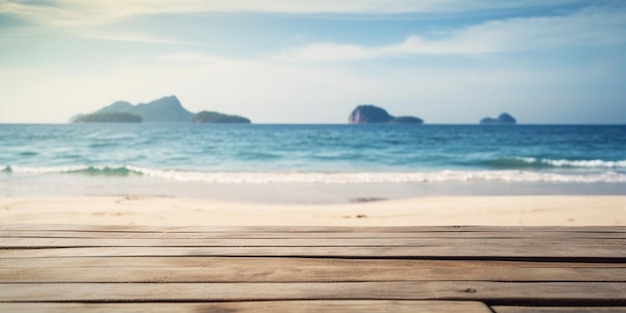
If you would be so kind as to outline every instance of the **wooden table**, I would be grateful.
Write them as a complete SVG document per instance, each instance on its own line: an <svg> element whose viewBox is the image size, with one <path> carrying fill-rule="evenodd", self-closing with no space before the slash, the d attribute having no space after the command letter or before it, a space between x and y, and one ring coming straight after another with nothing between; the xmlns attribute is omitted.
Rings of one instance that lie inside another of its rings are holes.
<svg viewBox="0 0 626 313"><path fill-rule="evenodd" d="M626 312L626 227L376 227L360 228L338 227L143 227L64 225L13 225L0 225L0 312L461 312L465 313L486 312L518 313L535 312Z"/></svg>

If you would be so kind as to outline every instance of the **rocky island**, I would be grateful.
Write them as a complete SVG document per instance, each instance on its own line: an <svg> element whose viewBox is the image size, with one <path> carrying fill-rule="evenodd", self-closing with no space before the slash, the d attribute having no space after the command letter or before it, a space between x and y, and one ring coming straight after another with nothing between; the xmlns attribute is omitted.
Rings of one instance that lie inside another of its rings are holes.
<svg viewBox="0 0 626 313"><path fill-rule="evenodd" d="M509 114L507 113L502 113L496 118L487 117L480 120L480 124L483 125L515 125L517 122L515 118Z"/></svg>
<svg viewBox="0 0 626 313"><path fill-rule="evenodd" d="M118 114L123 113L135 115L141 117L142 121L146 123L169 123L190 122L193 115L193 113L185 109L177 98L176 96L169 96L147 103L142 103L134 105L126 101L118 101L110 105L104 107L92 114L114 113Z"/></svg>
<svg viewBox="0 0 626 313"><path fill-rule="evenodd" d="M69 122L78 123L91 123L102 122L125 123L135 123L139 122L150 123L189 123L193 122L198 123L250 123L249 119L240 116L232 115L228 115L216 112L209 112L205 111L195 114L185 109L180 102L177 97L172 95L147 103L142 103L134 105L126 101L117 101L90 114L83 115L79 114L71 118Z"/></svg>
<svg viewBox="0 0 626 313"><path fill-rule="evenodd" d="M402 124L422 124L423 120L420 118L412 116L403 116L395 117L389 114L385 109L369 104L365 105L360 105L355 108L351 113L348 118L348 123L353 124L385 123Z"/></svg>

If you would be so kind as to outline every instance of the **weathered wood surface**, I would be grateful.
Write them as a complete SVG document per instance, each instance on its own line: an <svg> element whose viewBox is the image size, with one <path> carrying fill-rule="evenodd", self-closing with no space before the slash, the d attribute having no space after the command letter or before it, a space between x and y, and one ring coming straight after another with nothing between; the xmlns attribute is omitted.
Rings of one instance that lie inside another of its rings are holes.
<svg viewBox="0 0 626 313"><path fill-rule="evenodd" d="M94 225L53 224L4 224L0 229L2 231L14 230L55 231L66 231L89 232L99 231L104 232L145 232L168 233L182 232L235 233L273 233L278 232L301 233L311 233L315 232L326 233L363 233L432 232L500 232L504 234L512 232L517 233L554 232L560 233L564 231L571 232L625 233L626 227L622 226L579 226L575 227L561 226L534 226L512 227L486 226L421 226L375 227L311 226L196 226L171 226L167 227L153 226Z"/></svg>
<svg viewBox="0 0 626 313"><path fill-rule="evenodd" d="M203 258L204 265L197 260L192 265L184 259L175 264L160 266L144 266L144 263L151 263L149 258L127 258L120 262L108 263L108 258L97 258L88 265L74 258L42 259L49 264L18 261L7 263L0 268L0 281L15 283L44 282L93 282L119 283L170 282L192 283L213 282L333 282L339 277L345 282L392 281L461 281L484 280L489 281L552 282L569 281L592 282L596 281L611 282L626 282L626 267L609 268L605 266L597 267L588 263L585 267L570 267L548 264L520 267L514 265L498 266L483 261L481 265L463 266L463 261L456 261L456 266L448 264L450 261L415 262L414 260L361 260L311 259L305 261L290 259L274 258L250 260L249 258L235 258L223 259Z"/></svg>
<svg viewBox="0 0 626 313"><path fill-rule="evenodd" d="M157 247L90 247L84 248L63 247L28 249L18 248L0 250L0 258L74 257L104 257L113 256L136 257L176 256L199 257L204 256L245 257L307 257L401 259L405 258L440 259L461 259L551 261L615 262L626 263L626 251L623 246L612 246L594 245L586 246L561 244L549 245L534 244L526 245L518 245L514 243L493 245L481 244L473 246L464 244L458 245L448 245L443 241L436 246L415 247L391 246L372 246L368 247L332 246L305 247L300 246L264 247Z"/></svg>
<svg viewBox="0 0 626 313"><path fill-rule="evenodd" d="M285 231L279 232L231 232L227 231L215 232L202 231L192 232L160 232L150 231L138 232L116 231L81 231L27 230L0 231L0 238L75 238L146 239L256 239L294 239L294 232ZM304 239L326 239L330 238L345 239L353 238L362 239L425 238L486 238L507 239L528 238L527 231L504 232L492 231L422 231L404 232L364 231L360 232L321 232L317 231L305 232L297 232L297 238ZM580 238L584 239L595 238L607 238L624 239L626 234L617 232L571 231L556 231L534 231L532 236L543 238Z"/></svg>
<svg viewBox="0 0 626 313"><path fill-rule="evenodd" d="M317 300L321 299L336 300L451 300L482 301L488 304L565 304L569 305L602 304L626 304L626 289L623 283L578 282L574 283L533 283L530 289L528 283L490 282L479 281L445 282L372 282L278 283L176 283L156 284L134 283L70 283L61 285L46 283L13 284L13 283L0 284L0 302L158 302L205 301L209 302L269 300Z"/></svg>
<svg viewBox="0 0 626 313"><path fill-rule="evenodd" d="M207 303L131 303L118 304L104 303L16 303L0 304L0 308L6 309L6 312L39 313L43 312L54 313L76 312L78 313L89 312L143 313L147 312L156 313L166 313L170 312L185 313L213 312L218 313L309 313L332 312L355 313L447 313L452 312L475 313L492 313L482 302L457 301L393 301L385 300L381 301L373 300L360 301L348 300L343 301L329 300L314 300L312 301L262 301Z"/></svg>
<svg viewBox="0 0 626 313"><path fill-rule="evenodd" d="M0 238L0 246L5 248L65 248L88 247L419 247L431 247L435 248L452 246L456 247L466 245L471 247L479 245L489 246L495 249L506 249L512 245L525 249L545 250L547 247L579 249L579 248L596 249L601 248L596 246L597 238L570 238L564 241L565 238L543 238L539 242L533 238L403 238L320 238L242 239L232 239L228 238L220 239L187 239L183 238L171 239L163 239L159 238L143 239L128 238L124 239L102 238ZM616 248L626 246L626 239L604 238L602 248ZM626 258L626 250L613 255Z"/></svg>
<svg viewBox="0 0 626 313"><path fill-rule="evenodd" d="M623 312L626 307L626 227L374 227L360 228L338 227L140 227L72 225L0 225L0 312L372 312L494 312L515 313L538 312Z"/></svg>
<svg viewBox="0 0 626 313"><path fill-rule="evenodd" d="M39 267L48 268L67 267L71 268L84 267L92 268L97 267L182 267L186 268L197 267L220 267L221 265L232 266L232 262L237 262L238 268L259 267L276 267L280 264L291 267L305 267L310 269L316 267L331 266L343 269L351 267L372 269L382 267L386 269L397 268L405 269L418 267L423 268L460 268L469 269L478 267L492 269L503 268L507 269L540 268L596 268L601 267L624 268L626 265L622 263L557 262L503 261L461 259L463 260L435 260L413 259L356 259L326 258L294 258L272 257L191 257L187 256L167 257L124 257L110 256L105 258L97 257L29 258L21 258L17 260L10 258L0 258L0 268L28 268Z"/></svg>

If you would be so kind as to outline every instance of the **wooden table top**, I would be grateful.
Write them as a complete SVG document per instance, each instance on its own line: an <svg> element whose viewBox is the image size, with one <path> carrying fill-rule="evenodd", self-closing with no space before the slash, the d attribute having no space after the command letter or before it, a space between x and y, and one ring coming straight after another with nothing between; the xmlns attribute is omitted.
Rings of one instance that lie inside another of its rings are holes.
<svg viewBox="0 0 626 313"><path fill-rule="evenodd" d="M626 227L302 227L151 227L70 225L0 224L0 312L437 312L492 312L515 313L538 312L626 312Z"/></svg>

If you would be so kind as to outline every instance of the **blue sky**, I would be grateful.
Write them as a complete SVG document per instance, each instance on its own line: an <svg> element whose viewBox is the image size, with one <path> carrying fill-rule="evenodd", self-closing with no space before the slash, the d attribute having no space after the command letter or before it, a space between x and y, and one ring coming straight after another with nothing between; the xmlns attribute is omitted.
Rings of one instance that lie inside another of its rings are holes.
<svg viewBox="0 0 626 313"><path fill-rule="evenodd" d="M349 113L358 104L371 103L384 107L393 115L416 115L431 123L475 123L482 117L508 112L524 123L626 123L626 1L530 0L423 0L356 1L352 0L247 0L26 0L0 0L0 123L48 123L65 122L75 113L88 113L120 99L135 103L146 102L168 95L176 95L190 111L211 110L244 115L259 123L345 123Z"/></svg>

